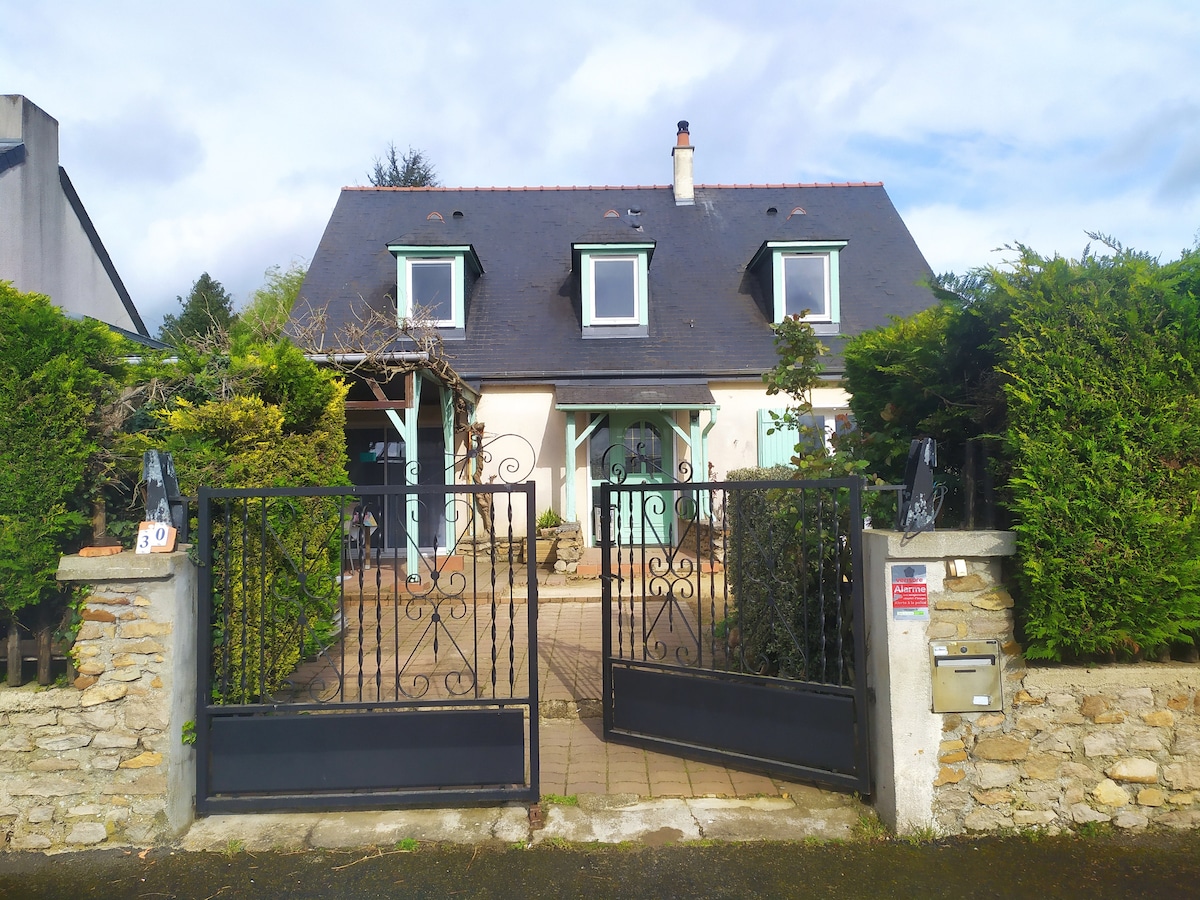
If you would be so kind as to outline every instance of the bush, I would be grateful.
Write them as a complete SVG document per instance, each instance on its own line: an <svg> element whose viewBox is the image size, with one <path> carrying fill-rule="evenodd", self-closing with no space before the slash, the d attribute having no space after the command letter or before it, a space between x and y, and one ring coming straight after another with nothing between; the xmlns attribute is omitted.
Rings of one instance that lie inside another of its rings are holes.
<svg viewBox="0 0 1200 900"><path fill-rule="evenodd" d="M126 437L127 457L137 459L145 448L171 451L182 493L195 495L200 487L247 488L348 485L345 448L345 385L332 373L320 369L289 344L276 343L216 352L182 351L179 366L157 373L164 383L157 394L166 398L142 418L146 430ZM213 540L227 551L214 560L214 698L234 704L264 699L285 683L299 661L329 636L340 574L341 505L336 498L275 498L263 506L242 506L230 524L215 522Z"/></svg>
<svg viewBox="0 0 1200 900"><path fill-rule="evenodd" d="M789 466L731 470L725 500L728 541L726 560L727 576L734 602L739 668L748 672L823 683L846 684L851 677L853 657L850 547L844 539L851 524L848 503L833 504L834 496L845 491L805 487ZM750 489L738 486L738 482L761 480L792 481L793 485Z"/></svg>
<svg viewBox="0 0 1200 900"><path fill-rule="evenodd" d="M1194 279L1182 278L1198 254L1166 268L1146 256L1118 250L1114 255L1075 262L1042 258L1026 251L1016 269L1001 279L1016 299L1006 353L1011 502L1018 539L1021 610L1029 657L1054 659L1153 654L1173 643L1191 643L1200 622L1200 332Z"/></svg>
<svg viewBox="0 0 1200 900"><path fill-rule="evenodd" d="M24 607L62 596L54 577L60 555L78 548L89 518L87 512L96 479L93 465L102 447L99 410L114 399L124 373L117 357L122 343L105 325L90 319L70 320L43 295L17 292L8 282L0 282L0 610L11 616Z"/></svg>
<svg viewBox="0 0 1200 900"><path fill-rule="evenodd" d="M940 462L952 478L965 468L959 446L986 441L1001 449L992 465L1017 535L1016 609L1028 658L1107 659L1155 654L1175 643L1192 644L1200 624L1200 425L1200 248L1166 264L1096 235L1108 248L1102 256L1086 250L1078 261L1043 257L1023 246L1005 269L980 269L963 278L943 276L940 307L852 340L846 350L847 381L866 456L892 478L910 437L927 434L939 440Z"/></svg>

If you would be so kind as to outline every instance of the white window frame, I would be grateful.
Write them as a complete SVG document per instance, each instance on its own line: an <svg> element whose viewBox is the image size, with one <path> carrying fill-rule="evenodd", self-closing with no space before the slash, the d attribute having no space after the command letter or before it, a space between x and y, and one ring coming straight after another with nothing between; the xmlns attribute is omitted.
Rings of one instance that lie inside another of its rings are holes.
<svg viewBox="0 0 1200 900"><path fill-rule="evenodd" d="M412 318L414 313L413 302L414 295L413 282L414 269L427 266L448 266L450 273L450 295L449 300L450 318L435 319L431 323L438 327L461 327L461 318L455 315L458 310L457 295L461 295L458 267L454 257L410 257L405 259L405 270L406 282L405 291L406 301L404 315L405 319Z"/></svg>
<svg viewBox="0 0 1200 900"><path fill-rule="evenodd" d="M641 281L641 271L639 256L631 254L617 255L602 254L604 255L588 255L589 311L589 324L600 325L622 325L639 324L642 320L641 312L643 307ZM596 287L596 266L609 264L614 262L630 263L633 267L633 310L631 316L603 316L596 309L597 296Z"/></svg>
<svg viewBox="0 0 1200 900"><path fill-rule="evenodd" d="M800 259L815 259L823 262L823 310L811 310L804 318L810 322L830 323L834 321L832 305L831 271L834 267L830 252L802 253L780 253L781 295L780 305L783 315L790 315L789 307L797 304L789 304L787 296L787 267L789 260ZM778 314L775 321L780 321Z"/></svg>

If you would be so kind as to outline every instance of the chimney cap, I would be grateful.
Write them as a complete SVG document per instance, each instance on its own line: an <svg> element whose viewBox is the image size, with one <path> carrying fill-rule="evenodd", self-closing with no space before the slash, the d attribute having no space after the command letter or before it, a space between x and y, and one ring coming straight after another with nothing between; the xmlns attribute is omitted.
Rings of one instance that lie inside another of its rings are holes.
<svg viewBox="0 0 1200 900"><path fill-rule="evenodd" d="M689 122L686 120L681 120L677 123L678 133L682 134L689 133Z"/></svg>

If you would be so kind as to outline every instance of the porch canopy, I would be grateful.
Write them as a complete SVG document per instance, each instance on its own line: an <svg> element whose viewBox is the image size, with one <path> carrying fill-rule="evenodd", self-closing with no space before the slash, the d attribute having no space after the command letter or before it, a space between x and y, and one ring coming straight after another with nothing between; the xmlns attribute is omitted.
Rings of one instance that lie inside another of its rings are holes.
<svg viewBox="0 0 1200 900"><path fill-rule="evenodd" d="M577 522L576 482L573 469L578 449L586 442L602 421L599 415L595 416L582 431L577 431L576 412L587 412L606 414L616 412L666 412L689 411L688 428L683 428L672 415L662 417L689 452L693 471L702 477L707 471L707 436L715 424L718 406L706 382L665 381L647 382L606 380L594 382L560 382L555 385L556 409L565 412L567 462L565 519ZM704 409L710 410L707 424L701 430L699 412Z"/></svg>

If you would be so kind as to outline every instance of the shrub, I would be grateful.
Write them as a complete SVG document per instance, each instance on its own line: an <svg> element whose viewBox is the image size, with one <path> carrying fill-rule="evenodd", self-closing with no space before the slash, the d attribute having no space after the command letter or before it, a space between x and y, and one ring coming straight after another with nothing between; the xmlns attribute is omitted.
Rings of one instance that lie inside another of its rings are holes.
<svg viewBox="0 0 1200 900"><path fill-rule="evenodd" d="M728 544L726 558L727 574L734 603L739 668L747 672L842 685L849 680L853 661L850 546L844 539L851 524L845 489L814 489L795 479L795 470L782 465L765 469L751 468L731 471L727 477L730 484L725 497ZM791 481L793 485L750 489L737 486L739 482L761 480Z"/></svg>
<svg viewBox="0 0 1200 900"><path fill-rule="evenodd" d="M17 292L8 282L0 282L0 609L11 616L23 608L61 595L54 577L60 555L76 548L83 534L95 473L92 467L103 444L98 411L115 397L124 372L118 358L121 342L105 325L90 319L70 320L43 295Z"/></svg>
<svg viewBox="0 0 1200 900"><path fill-rule="evenodd" d="M318 368L291 345L279 343L205 352L185 348L176 367L158 372L164 384L157 394L166 398L142 418L146 430L126 437L126 452L132 460L151 447L172 452L182 493L195 495L200 487L243 488L348 485L344 444L346 386L334 374ZM214 697L231 704L264 699L285 683L301 658L316 649L331 632L340 571L341 505L336 498L275 498L259 507L254 500L239 508L228 525L222 520L214 524L214 541L229 551L213 561L214 605Z"/></svg>
<svg viewBox="0 0 1200 900"><path fill-rule="evenodd" d="M1013 271L996 277L1015 297L1011 334L1006 341L1007 446L1012 465L1011 502L1018 539L1021 614L1030 657L1056 659L1154 653L1174 642L1191 643L1200 622L1200 341L1200 315L1195 302L1197 280L1184 277L1197 253L1171 267L1118 248L1114 255L1071 262L1024 253Z"/></svg>

